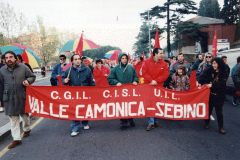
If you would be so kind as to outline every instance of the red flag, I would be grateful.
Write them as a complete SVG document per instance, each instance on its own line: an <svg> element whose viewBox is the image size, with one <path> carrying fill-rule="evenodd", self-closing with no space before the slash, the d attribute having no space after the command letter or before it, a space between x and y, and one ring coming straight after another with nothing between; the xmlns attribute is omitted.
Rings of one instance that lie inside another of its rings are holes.
<svg viewBox="0 0 240 160"><path fill-rule="evenodd" d="M155 39L155 43L154 48L158 48L156 47L160 48L159 36L158 31L158 27L156 27L156 32Z"/></svg>
<svg viewBox="0 0 240 160"><path fill-rule="evenodd" d="M76 49L75 54L80 54L78 55L82 56L83 46L83 32L82 32L79 42Z"/></svg>
<svg viewBox="0 0 240 160"><path fill-rule="evenodd" d="M128 63L130 63L130 56L128 52Z"/></svg>
<svg viewBox="0 0 240 160"><path fill-rule="evenodd" d="M215 56L216 58L217 54L217 33L215 30L215 35L213 41L212 52Z"/></svg>
<svg viewBox="0 0 240 160"><path fill-rule="evenodd" d="M144 51L142 57L143 55L143 61L145 61L145 58Z"/></svg>
<svg viewBox="0 0 240 160"><path fill-rule="evenodd" d="M62 71L64 71L72 65L72 62L69 62L68 64L63 67Z"/></svg>

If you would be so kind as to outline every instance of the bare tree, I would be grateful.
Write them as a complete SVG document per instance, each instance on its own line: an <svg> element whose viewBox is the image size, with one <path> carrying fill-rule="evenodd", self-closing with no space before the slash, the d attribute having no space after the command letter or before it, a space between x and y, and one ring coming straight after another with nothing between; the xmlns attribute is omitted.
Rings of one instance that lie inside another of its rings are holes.
<svg viewBox="0 0 240 160"><path fill-rule="evenodd" d="M18 14L14 11L13 7L12 7L8 4L4 4L2 1L0 4L0 27L3 32L3 34L6 34L8 39L9 44L11 43L14 36L16 37L18 35L23 32L24 27L26 27L26 20L25 16L21 13L18 13Z"/></svg>

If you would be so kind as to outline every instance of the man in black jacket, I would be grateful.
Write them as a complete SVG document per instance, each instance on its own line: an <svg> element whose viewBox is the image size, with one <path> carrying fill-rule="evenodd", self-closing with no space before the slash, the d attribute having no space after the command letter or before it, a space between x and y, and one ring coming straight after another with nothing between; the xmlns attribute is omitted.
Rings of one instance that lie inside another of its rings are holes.
<svg viewBox="0 0 240 160"><path fill-rule="evenodd" d="M203 58L202 53L201 55L200 53L196 55L196 57L197 61L192 65L191 69L192 71L197 70L198 70L198 68L200 64L203 60Z"/></svg>
<svg viewBox="0 0 240 160"><path fill-rule="evenodd" d="M230 74L230 68L227 63L227 56L222 56L222 58L226 66L225 65L226 71L226 82ZM224 100L227 101L229 100L226 98L226 94L225 92L225 96Z"/></svg>

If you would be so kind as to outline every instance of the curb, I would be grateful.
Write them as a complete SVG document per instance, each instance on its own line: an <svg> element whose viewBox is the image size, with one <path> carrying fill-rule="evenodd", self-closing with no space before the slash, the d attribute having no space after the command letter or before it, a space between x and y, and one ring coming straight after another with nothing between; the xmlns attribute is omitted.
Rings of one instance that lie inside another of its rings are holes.
<svg viewBox="0 0 240 160"><path fill-rule="evenodd" d="M0 143L5 140L5 139L11 135L11 130L10 129L11 125L9 121L8 123L1 127L0 130Z"/></svg>
<svg viewBox="0 0 240 160"><path fill-rule="evenodd" d="M0 144L2 142L11 135L11 128L10 130L11 126L11 123L9 122L7 123L3 126L0 128ZM36 119L35 117L30 115L30 123L31 125L32 121ZM20 129L22 129L22 120L20 116Z"/></svg>
<svg viewBox="0 0 240 160"><path fill-rule="evenodd" d="M50 79L52 77L46 77L44 78L36 79L35 82L42 81L40 80Z"/></svg>

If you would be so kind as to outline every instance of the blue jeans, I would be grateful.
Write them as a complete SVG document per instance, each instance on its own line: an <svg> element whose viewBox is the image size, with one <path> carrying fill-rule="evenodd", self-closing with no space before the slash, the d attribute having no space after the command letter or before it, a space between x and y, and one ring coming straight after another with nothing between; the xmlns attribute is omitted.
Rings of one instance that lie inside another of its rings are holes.
<svg viewBox="0 0 240 160"><path fill-rule="evenodd" d="M72 132L79 132L80 127L81 125L81 121L72 121L71 128ZM84 126L88 125L88 121L82 121L82 125Z"/></svg>
<svg viewBox="0 0 240 160"><path fill-rule="evenodd" d="M148 120L148 124L154 125L154 123L158 121L158 118L148 117L149 121Z"/></svg>

